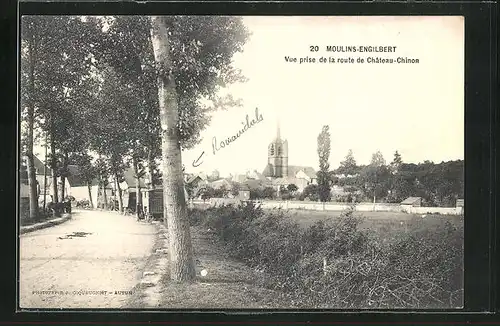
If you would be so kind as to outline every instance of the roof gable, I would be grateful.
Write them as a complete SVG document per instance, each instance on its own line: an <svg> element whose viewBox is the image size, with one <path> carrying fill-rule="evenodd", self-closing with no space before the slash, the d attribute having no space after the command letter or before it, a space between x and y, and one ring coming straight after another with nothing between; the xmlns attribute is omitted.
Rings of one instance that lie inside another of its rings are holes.
<svg viewBox="0 0 500 326"><path fill-rule="evenodd" d="M68 181L71 187L74 187L87 186L87 182L82 178L81 173L80 167L76 165L68 165L68 174L66 178ZM91 186L95 186L98 185L98 180L94 177L91 182Z"/></svg>
<svg viewBox="0 0 500 326"><path fill-rule="evenodd" d="M46 168L48 173L50 171L50 167L46 166L37 156L33 155L34 166L36 171L36 174L41 175L39 174L44 174L45 166ZM21 164L27 166L27 156L22 156L21 159Z"/></svg>
<svg viewBox="0 0 500 326"><path fill-rule="evenodd" d="M134 169L131 167L125 169L123 174L125 181L129 188L135 188L136 186L136 181ZM139 178L139 184L140 188L146 188L144 178L142 177L143 178Z"/></svg>
<svg viewBox="0 0 500 326"><path fill-rule="evenodd" d="M315 170L311 167L303 166L288 166L288 176L291 177L295 177L298 172L302 170L308 177L312 179L317 178L317 176Z"/></svg>
<svg viewBox="0 0 500 326"><path fill-rule="evenodd" d="M408 197L408 198L401 202L401 204L405 204L407 205L414 204L414 203L419 201L420 199L421 201L421 197Z"/></svg>
<svg viewBox="0 0 500 326"><path fill-rule="evenodd" d="M262 173L263 176L266 177L272 177L273 173L272 175L272 168L271 164L268 163Z"/></svg>

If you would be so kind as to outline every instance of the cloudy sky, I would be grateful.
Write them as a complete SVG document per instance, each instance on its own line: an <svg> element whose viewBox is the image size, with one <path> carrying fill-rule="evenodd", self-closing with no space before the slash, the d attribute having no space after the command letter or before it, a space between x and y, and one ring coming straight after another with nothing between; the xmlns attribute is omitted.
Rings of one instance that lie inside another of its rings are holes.
<svg viewBox="0 0 500 326"><path fill-rule="evenodd" d="M193 149L183 152L183 160L188 172L210 172L217 168L222 175L241 173L255 169L261 172L267 163L267 145L275 137L278 118L281 126L281 136L289 142L289 164L318 168L317 137L323 125L329 125L331 132L331 149L330 164L335 169L351 148L359 165L369 163L372 153L380 150L389 163L392 159L394 151L399 150L404 161L417 163L426 160L437 162L464 158L464 21L462 17L367 17L245 17L244 22L252 34L242 53L235 54L234 63L250 81L235 85L226 91L243 100L243 107L214 114L211 125L202 133L203 141ZM321 63L300 64L285 62L285 56L319 58L375 57L394 58L401 57L418 58L419 64ZM213 154L212 149L213 136L219 141L238 133L247 114L252 118L257 106L264 119L252 127L231 144ZM327 46L396 46L396 53L334 53L325 51ZM203 154L199 166L195 168L191 163ZM318 52L310 52L310 46L318 46Z"/></svg>
<svg viewBox="0 0 500 326"><path fill-rule="evenodd" d="M367 164L375 151L380 150L388 162L392 159L394 151L398 150L406 162L420 162L427 160L438 162L464 158L464 25L462 17L245 17L244 22L252 33L243 53L235 55L234 63L250 81L230 88L230 92L243 100L244 107L214 114L212 125L203 132L204 139L199 146L183 153L183 161L190 172L219 170L222 175L255 169L262 171L267 163L267 146L276 134L277 118L280 122L282 137L287 139L289 144L289 164L311 166L318 169L317 137L323 125L329 125L331 132L331 166L336 167L351 148L359 164ZM285 62L285 56L300 57L361 57L365 59L378 56L388 58L406 57L419 59L419 64L319 63L302 64ZM211 142L214 136L219 140L236 134L247 114L252 117L257 106L264 119L228 146L213 154ZM396 53L333 53L325 51L327 45L396 46ZM201 166L193 169L192 162L203 153ZM310 46L318 45L319 51L310 53Z"/></svg>

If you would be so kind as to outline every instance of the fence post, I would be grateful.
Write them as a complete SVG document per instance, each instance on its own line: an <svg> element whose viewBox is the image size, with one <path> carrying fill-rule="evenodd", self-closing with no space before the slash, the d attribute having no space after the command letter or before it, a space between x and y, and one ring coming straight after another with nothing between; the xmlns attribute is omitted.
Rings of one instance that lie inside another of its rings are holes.
<svg viewBox="0 0 500 326"><path fill-rule="evenodd" d="M323 259L323 271L325 276L326 276L327 270L327 259L325 256Z"/></svg>

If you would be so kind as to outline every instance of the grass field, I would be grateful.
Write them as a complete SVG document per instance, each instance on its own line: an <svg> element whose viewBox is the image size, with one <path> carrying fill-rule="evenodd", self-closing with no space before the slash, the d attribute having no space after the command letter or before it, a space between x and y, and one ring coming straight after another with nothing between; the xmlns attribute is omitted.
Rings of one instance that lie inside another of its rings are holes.
<svg viewBox="0 0 500 326"><path fill-rule="evenodd" d="M192 212L192 222L211 231L220 242L229 256L263 272L255 284L262 284L267 288L290 294L294 301L301 302L307 307L326 308L330 307L363 309L384 308L458 308L463 306L463 217L434 214L421 215L392 212L318 211L299 209L264 209L264 216L258 207L249 205L242 207L220 207ZM322 225L314 225L318 221L333 222Z"/></svg>
<svg viewBox="0 0 500 326"><path fill-rule="evenodd" d="M434 229L441 227L448 221L452 226L459 227L463 226L464 220L462 216L431 214L422 215L416 214L409 214L401 212L355 212L355 215L363 218L363 222L359 228L373 231L381 236L388 234L403 232L414 232L420 230L432 231ZM343 211L319 211L300 209L289 209L287 211L289 216L302 227L306 228L321 220L325 221L331 218L339 218ZM202 205L195 205L199 208L208 208L210 204ZM276 209L264 209L264 211L271 211Z"/></svg>
<svg viewBox="0 0 500 326"><path fill-rule="evenodd" d="M439 215L429 214L425 215L409 214L401 212L355 212L355 215L364 219L360 225L360 229L369 230L371 234L385 239L390 238L401 232L408 233L413 233L421 231L430 232L439 228L448 222L455 227L462 227L464 222L463 217L450 215ZM330 219L340 218L342 211L324 211L302 210L288 210L288 215L301 226L306 228L321 220L326 221Z"/></svg>

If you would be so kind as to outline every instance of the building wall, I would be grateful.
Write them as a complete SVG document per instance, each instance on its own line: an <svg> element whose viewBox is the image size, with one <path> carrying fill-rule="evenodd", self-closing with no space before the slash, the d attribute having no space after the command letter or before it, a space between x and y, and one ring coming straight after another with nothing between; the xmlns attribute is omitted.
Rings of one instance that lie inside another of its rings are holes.
<svg viewBox="0 0 500 326"><path fill-rule="evenodd" d="M298 178L307 180L309 182L313 181L311 179L304 171L300 170L301 171L297 172L295 177Z"/></svg>
<svg viewBox="0 0 500 326"><path fill-rule="evenodd" d="M374 204L368 203L360 203L355 206L355 211L366 212L370 211L389 212L402 212L412 214L434 214L457 215L463 214L463 211L461 207L446 208L442 207L411 207L413 206L395 204L379 203ZM299 201L261 201L263 208L301 209L309 210L332 211L342 211L348 209L351 205L336 203L304 202Z"/></svg>
<svg viewBox="0 0 500 326"><path fill-rule="evenodd" d="M295 184L298 188L298 191L302 192L307 186L309 184L308 180L304 179L297 179Z"/></svg>
<svg viewBox="0 0 500 326"><path fill-rule="evenodd" d="M65 196L73 196L71 192L71 186L66 178L65 185ZM47 193L53 196L53 187L51 186L52 178L51 176L47 176L47 177L49 180L50 177L50 181L48 180L47 185ZM62 191L61 186L61 181L60 177L57 178L58 184L58 197L61 201L62 198L60 198L61 196ZM41 188L43 188L43 175L41 176L42 180L42 183L40 183Z"/></svg>
<svg viewBox="0 0 500 326"><path fill-rule="evenodd" d="M77 201L85 200L85 199L89 200L88 186L79 186L77 187L73 187L72 190L72 194L71 194L75 199Z"/></svg>
<svg viewBox="0 0 500 326"><path fill-rule="evenodd" d="M75 197L75 201L88 200L90 201L88 187L86 186L80 186L76 187L72 187L71 190L71 196ZM95 186L91 186L91 193L92 197L93 209L97 207L98 185L93 185Z"/></svg>
<svg viewBox="0 0 500 326"><path fill-rule="evenodd" d="M226 205L234 205L236 206L241 204L241 200L238 198L211 198L209 201L210 205L214 207L216 207Z"/></svg>
<svg viewBox="0 0 500 326"><path fill-rule="evenodd" d="M25 184L20 184L20 198L29 198L29 185Z"/></svg>
<svg viewBox="0 0 500 326"><path fill-rule="evenodd" d="M44 176L45 175L41 174L35 175L40 187L40 192L43 196L44 180ZM48 172L47 176L46 183L47 194L51 194L50 189L51 189L52 179L51 175Z"/></svg>

